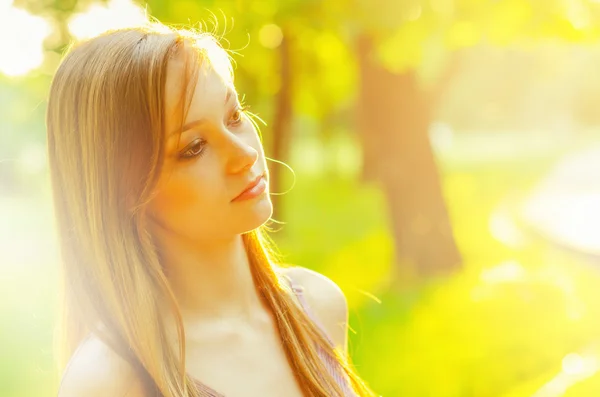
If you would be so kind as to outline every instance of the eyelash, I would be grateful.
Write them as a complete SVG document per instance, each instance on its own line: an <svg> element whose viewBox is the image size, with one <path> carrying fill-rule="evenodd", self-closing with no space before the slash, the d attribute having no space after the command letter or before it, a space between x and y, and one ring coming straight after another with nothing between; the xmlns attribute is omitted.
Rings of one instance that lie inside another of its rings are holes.
<svg viewBox="0 0 600 397"><path fill-rule="evenodd" d="M179 156L183 159L200 158L205 152L204 148L206 141L202 139L199 139L193 142L195 143ZM235 126L239 126L243 121L243 113L250 108L245 105L239 107L234 110L234 114L239 111L240 117L232 124ZM197 153L192 150L196 148L203 148Z"/></svg>
<svg viewBox="0 0 600 397"><path fill-rule="evenodd" d="M206 142L202 139L197 139L185 152L181 153L180 157L185 160L186 159L194 158L196 157L200 157L204 154L205 150L203 148ZM193 149L197 148L200 147L201 149L198 153L194 152Z"/></svg>
<svg viewBox="0 0 600 397"><path fill-rule="evenodd" d="M244 112L248 110L250 106L244 105L237 107L234 113L239 112L239 118L234 125L235 126L237 126L241 124L243 120L243 118Z"/></svg>

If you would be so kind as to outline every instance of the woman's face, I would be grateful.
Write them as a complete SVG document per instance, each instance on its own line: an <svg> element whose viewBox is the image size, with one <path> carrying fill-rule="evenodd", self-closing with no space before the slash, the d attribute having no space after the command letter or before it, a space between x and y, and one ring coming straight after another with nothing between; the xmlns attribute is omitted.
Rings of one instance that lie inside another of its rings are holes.
<svg viewBox="0 0 600 397"><path fill-rule="evenodd" d="M158 193L150 204L151 219L164 229L185 238L200 242L209 242L224 239L253 230L267 221L272 213L272 205L268 191L268 175L263 149L254 125L242 111L234 87L226 81L205 61L200 68L191 103L181 130L180 118L181 112L180 107L184 70L184 61L176 57L169 62L166 83L166 140L164 168L158 184ZM257 189L266 184L264 191L255 197L242 200L233 200L261 175L265 176Z"/></svg>

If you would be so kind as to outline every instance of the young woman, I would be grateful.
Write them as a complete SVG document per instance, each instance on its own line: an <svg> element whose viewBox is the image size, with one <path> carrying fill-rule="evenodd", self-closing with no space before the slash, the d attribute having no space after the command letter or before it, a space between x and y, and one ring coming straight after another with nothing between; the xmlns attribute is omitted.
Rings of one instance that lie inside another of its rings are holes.
<svg viewBox="0 0 600 397"><path fill-rule="evenodd" d="M346 351L347 304L342 291L329 279L305 268L277 266L264 229L272 213L266 162L256 125L239 102L228 55L211 35L171 29L157 23L142 27L113 31L71 47L54 77L50 91L47 118L49 160L62 257L64 302L60 397L223 396L231 397L368 396L374 395L352 369Z"/></svg>

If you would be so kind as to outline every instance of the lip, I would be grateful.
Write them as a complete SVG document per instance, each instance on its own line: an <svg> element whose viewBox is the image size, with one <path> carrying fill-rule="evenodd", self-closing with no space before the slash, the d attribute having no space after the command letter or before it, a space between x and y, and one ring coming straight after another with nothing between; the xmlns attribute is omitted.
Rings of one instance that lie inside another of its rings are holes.
<svg viewBox="0 0 600 397"><path fill-rule="evenodd" d="M257 176L254 180L250 182L242 192L232 200L232 202L246 200L257 196L263 193L266 188L265 174L260 174L262 175Z"/></svg>

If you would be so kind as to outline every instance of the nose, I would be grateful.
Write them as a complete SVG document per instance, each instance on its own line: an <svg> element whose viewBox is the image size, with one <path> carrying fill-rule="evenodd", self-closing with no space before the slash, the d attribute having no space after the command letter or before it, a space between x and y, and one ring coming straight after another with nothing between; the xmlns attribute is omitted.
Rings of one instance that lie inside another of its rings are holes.
<svg viewBox="0 0 600 397"><path fill-rule="evenodd" d="M230 149L227 164L227 172L234 174L242 172L251 168L256 162L259 155L256 149L238 137L232 134L230 144Z"/></svg>

